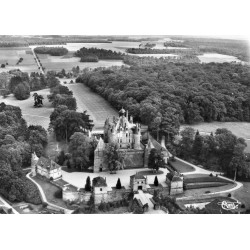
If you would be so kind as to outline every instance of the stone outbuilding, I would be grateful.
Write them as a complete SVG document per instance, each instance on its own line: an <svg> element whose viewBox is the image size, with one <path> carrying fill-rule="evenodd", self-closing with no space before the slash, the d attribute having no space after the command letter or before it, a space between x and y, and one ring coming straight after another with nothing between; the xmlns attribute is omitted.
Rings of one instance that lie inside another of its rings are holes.
<svg viewBox="0 0 250 250"><path fill-rule="evenodd" d="M166 175L166 182L169 187L169 194L172 195L176 194L183 193L183 176L182 176L178 173L175 171L171 172Z"/></svg>
<svg viewBox="0 0 250 250"><path fill-rule="evenodd" d="M147 177L146 177L143 175L139 173L135 173L137 174L130 176L130 186L133 191L136 191L141 190L145 191L147 190L148 180L147 182Z"/></svg>
<svg viewBox="0 0 250 250"><path fill-rule="evenodd" d="M52 160L44 157L42 156L39 158L37 157L35 153L32 154L31 166L31 170L32 176L36 176L38 174L42 175L40 176L44 176L48 179L53 179L53 180L61 177L62 175L61 166L56 163Z"/></svg>

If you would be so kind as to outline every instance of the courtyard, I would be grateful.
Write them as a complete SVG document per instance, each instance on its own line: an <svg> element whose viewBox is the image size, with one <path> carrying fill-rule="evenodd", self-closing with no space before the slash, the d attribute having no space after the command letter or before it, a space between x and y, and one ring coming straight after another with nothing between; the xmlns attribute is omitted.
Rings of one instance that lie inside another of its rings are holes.
<svg viewBox="0 0 250 250"><path fill-rule="evenodd" d="M104 178L106 178L107 184L110 187L115 187L118 179L119 177L121 181L121 185L125 187L125 188L129 188L130 182L130 176L136 174L136 172L144 171L147 170L151 171L150 170L146 168L140 168L138 169L134 169L120 170L115 173L117 174L110 174L110 172L109 171L105 172L93 173L79 172L75 172L69 173L65 171L62 170L62 179L79 188L83 188L85 186L87 177L89 176L91 180L96 177L100 176ZM169 171L163 168L160 170L164 173L158 175L157 173L158 182L164 186L166 179L166 175ZM153 184L156 175L152 174L154 175L147 175L148 180L148 184Z"/></svg>

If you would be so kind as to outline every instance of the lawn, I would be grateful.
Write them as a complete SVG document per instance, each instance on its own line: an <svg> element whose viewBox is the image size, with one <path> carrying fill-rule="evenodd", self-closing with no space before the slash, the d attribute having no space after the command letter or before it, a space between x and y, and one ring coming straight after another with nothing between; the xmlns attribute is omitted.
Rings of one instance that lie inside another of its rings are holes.
<svg viewBox="0 0 250 250"><path fill-rule="evenodd" d="M66 204L65 203L62 199L58 198L55 197L55 193L61 189L47 181L45 181L36 176L37 177L32 177L42 188L48 201L49 202L55 205L62 206L60 207L67 208Z"/></svg>
<svg viewBox="0 0 250 250"><path fill-rule="evenodd" d="M173 160L175 161L169 161L170 166L175 170L178 172L183 173L191 172L195 170L193 167L183 162L178 160L178 159Z"/></svg>
<svg viewBox="0 0 250 250"><path fill-rule="evenodd" d="M184 181L186 184L191 183L196 183L213 182L230 183L234 183L233 182L219 177L206 175L205 174L203 175L200 174L199 176L193 175L188 175L184 176Z"/></svg>
<svg viewBox="0 0 250 250"><path fill-rule="evenodd" d="M246 209L250 209L250 182L241 182L243 183L243 187L233 192L232 193L233 198L237 199L238 200L244 204L245 204L246 208Z"/></svg>
<svg viewBox="0 0 250 250"><path fill-rule="evenodd" d="M112 118L114 116L118 116L118 112L102 97L99 95L95 93L89 88L83 84L79 83L75 84L68 84L67 86L73 93L77 101L77 105L78 107L77 111L81 112L85 110L87 110L90 115L90 117L93 121L95 125L94 130L103 129L104 124L107 117L108 117Z"/></svg>
<svg viewBox="0 0 250 250"><path fill-rule="evenodd" d="M250 123L244 122L213 122L209 123L204 123L192 125L183 125L181 126L181 130L185 128L186 127L193 127L196 131L197 129L199 130L201 134L210 134L211 132L215 132L217 128L225 128L229 130L238 137L241 137L245 139L248 145L246 149L246 152L250 153Z"/></svg>
<svg viewBox="0 0 250 250"><path fill-rule="evenodd" d="M50 102L48 101L47 96L49 93L49 89L44 89L37 91L31 92L31 94L29 98L25 100L17 100L12 94L6 98L1 97L0 95L0 103L3 102L8 105L18 106L20 107L22 111L23 117L27 122L28 125L40 125L47 129L49 124L49 120L50 115L53 110L53 108ZM37 94L43 95L44 98L43 103L44 103L43 107L39 108L34 108L34 100L32 96L34 92L39 93Z"/></svg>
<svg viewBox="0 0 250 250"><path fill-rule="evenodd" d="M0 64L5 63L3 64L8 63L5 68L0 68L0 72L5 72L10 70L17 69L19 68L21 71L30 73L31 72L39 72L39 70L33 56L31 49L28 47L11 47L9 48L0 48ZM17 65L16 64L19 59L19 58L23 57L23 61Z"/></svg>

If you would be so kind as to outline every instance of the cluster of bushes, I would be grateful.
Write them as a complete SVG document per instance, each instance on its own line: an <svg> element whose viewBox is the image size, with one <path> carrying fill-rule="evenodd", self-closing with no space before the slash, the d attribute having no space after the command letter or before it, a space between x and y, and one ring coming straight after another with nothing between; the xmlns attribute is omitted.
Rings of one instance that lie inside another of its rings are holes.
<svg viewBox="0 0 250 250"><path fill-rule="evenodd" d="M16 65L20 65L18 64L21 63L23 60L22 56L20 59L19 57L18 63L17 61Z"/></svg>
<svg viewBox="0 0 250 250"><path fill-rule="evenodd" d="M87 56L82 56L80 61L83 62L98 62L99 60L98 56L94 55L85 55Z"/></svg>
<svg viewBox="0 0 250 250"><path fill-rule="evenodd" d="M98 207L99 210L104 212L109 211L111 211L115 209L116 208L123 207L127 207L129 206L129 202L125 199L122 200L114 202L106 202L108 203L102 202Z"/></svg>
<svg viewBox="0 0 250 250"><path fill-rule="evenodd" d="M35 53L40 54L48 54L52 56L62 56L67 54L68 53L68 49L67 49L63 47L36 47L34 50Z"/></svg>

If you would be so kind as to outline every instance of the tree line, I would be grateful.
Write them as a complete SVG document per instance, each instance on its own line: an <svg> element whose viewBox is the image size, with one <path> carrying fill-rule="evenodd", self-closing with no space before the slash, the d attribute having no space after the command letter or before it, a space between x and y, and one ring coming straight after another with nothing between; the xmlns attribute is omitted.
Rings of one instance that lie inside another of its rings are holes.
<svg viewBox="0 0 250 250"><path fill-rule="evenodd" d="M68 53L68 49L64 47L47 47L43 46L45 47L36 47L34 50L35 53L40 54L48 54L52 56L62 56L67 54Z"/></svg>
<svg viewBox="0 0 250 250"><path fill-rule="evenodd" d="M174 147L171 152L184 159L198 165L201 165L207 169L211 169L213 171L219 171L224 172L227 176L232 178L236 177L242 180L248 180L250 177L250 154L243 153L247 145L243 138L238 138L230 131L226 129L217 129L214 135L212 132L210 135L202 135L189 126L180 132L181 136L181 140L178 140L173 143Z"/></svg>
<svg viewBox="0 0 250 250"><path fill-rule="evenodd" d="M94 61L103 60L122 60L123 58L123 54L119 52L116 52L111 50L92 48L87 48L83 47L75 52L75 56L81 58L81 62L85 62L90 60Z"/></svg>

